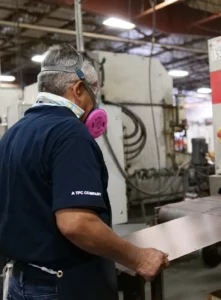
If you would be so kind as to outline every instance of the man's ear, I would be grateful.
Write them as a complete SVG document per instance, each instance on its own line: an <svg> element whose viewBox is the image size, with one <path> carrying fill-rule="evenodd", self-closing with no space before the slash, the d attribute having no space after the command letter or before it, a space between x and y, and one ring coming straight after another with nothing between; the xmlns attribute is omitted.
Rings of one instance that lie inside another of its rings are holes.
<svg viewBox="0 0 221 300"><path fill-rule="evenodd" d="M78 81L78 82L73 84L71 87L71 90L74 100L75 98L76 104L80 104L81 102L81 100L84 90L83 82L82 81Z"/></svg>

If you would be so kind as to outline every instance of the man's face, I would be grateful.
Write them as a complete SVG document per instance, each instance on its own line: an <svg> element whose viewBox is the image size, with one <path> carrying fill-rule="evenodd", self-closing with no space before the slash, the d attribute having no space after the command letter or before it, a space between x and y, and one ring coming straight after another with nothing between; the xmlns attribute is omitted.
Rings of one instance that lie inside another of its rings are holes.
<svg viewBox="0 0 221 300"><path fill-rule="evenodd" d="M71 101L77 105L82 109L85 111L84 115L79 119L84 122L87 118L92 109L96 107L97 103L97 99L99 91L98 83L96 81L93 85L89 85L86 87L83 81L79 81L72 83L64 95L65 98Z"/></svg>
<svg viewBox="0 0 221 300"><path fill-rule="evenodd" d="M79 96L80 100L81 98L81 103L80 107L85 111L85 114L79 119L84 122L87 118L92 109L94 109L96 105L96 101L94 96L91 97L91 93L92 92L93 93L92 89L91 92L89 92L88 91L83 84L83 88L81 94Z"/></svg>

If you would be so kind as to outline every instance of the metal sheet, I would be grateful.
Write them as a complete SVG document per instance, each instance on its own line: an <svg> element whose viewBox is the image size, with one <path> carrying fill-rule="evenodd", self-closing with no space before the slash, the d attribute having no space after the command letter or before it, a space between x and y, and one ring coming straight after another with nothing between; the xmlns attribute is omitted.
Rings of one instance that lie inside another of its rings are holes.
<svg viewBox="0 0 221 300"><path fill-rule="evenodd" d="M113 231L118 234L118 235L122 237L141 230L147 228L147 225L144 223L134 223L130 224L126 224L114 225L113 227Z"/></svg>
<svg viewBox="0 0 221 300"><path fill-rule="evenodd" d="M160 223L169 221L195 213L206 213L207 211L219 209L221 208L221 195L216 195L218 196L214 196L196 199L188 201L184 201L177 203L169 204L164 206L160 208L159 213L159 219Z"/></svg>
<svg viewBox="0 0 221 300"><path fill-rule="evenodd" d="M218 242L221 241L221 217L208 214L194 214L175 220L159 225L133 233L125 237L129 241L135 245L144 248L155 248L169 254L169 260L172 261L176 259ZM117 265L120 270L128 272L127 268Z"/></svg>

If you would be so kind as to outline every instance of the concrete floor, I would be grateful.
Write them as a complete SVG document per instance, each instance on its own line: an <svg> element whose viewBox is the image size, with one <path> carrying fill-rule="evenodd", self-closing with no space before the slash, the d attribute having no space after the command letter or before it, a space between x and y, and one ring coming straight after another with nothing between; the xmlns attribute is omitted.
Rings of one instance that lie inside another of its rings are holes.
<svg viewBox="0 0 221 300"><path fill-rule="evenodd" d="M213 292L217 290L221 290L221 264L216 268L210 269L204 266L201 260L198 252L196 252L172 263L170 267L164 272L165 300L208 300L208 295ZM115 226L115 230L119 235L123 236L132 232L145 228L147 226L144 224L136 224L140 227L136 229L134 224L129 225L119 225ZM150 300L150 284L146 284L146 300ZM124 300L121 294L120 296L120 300Z"/></svg>
<svg viewBox="0 0 221 300"><path fill-rule="evenodd" d="M217 268L213 269L209 269L204 266L201 261L198 254L188 256L172 264L169 269L165 271L164 280L165 278L165 300L208 300L208 295L212 292L221 289L221 263ZM147 292L147 300L151 299L150 294L150 286L148 283L146 288Z"/></svg>
<svg viewBox="0 0 221 300"><path fill-rule="evenodd" d="M165 300L208 300L208 295L213 292L221 289L221 263L217 268L211 269L205 267L202 263L197 252L197 254L185 257L175 262L164 272L165 292ZM150 284L146 283L146 300L151 300L150 291ZM120 300L123 300L123 296L120 294Z"/></svg>

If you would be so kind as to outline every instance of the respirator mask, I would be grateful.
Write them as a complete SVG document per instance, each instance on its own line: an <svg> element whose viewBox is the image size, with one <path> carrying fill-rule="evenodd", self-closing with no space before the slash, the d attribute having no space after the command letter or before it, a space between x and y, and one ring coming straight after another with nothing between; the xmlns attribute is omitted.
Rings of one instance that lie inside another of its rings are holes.
<svg viewBox="0 0 221 300"><path fill-rule="evenodd" d="M83 56L79 53L77 52L78 57L78 61L74 66L70 67L52 66L42 67L41 73L42 72L56 72L75 73L78 77L83 83L85 88L89 95L93 103L94 107L89 114L86 119L85 124L93 138L95 138L95 139L99 137L106 131L107 127L108 117L107 119L107 114L103 109L99 108L97 103L96 96L86 79L84 74L82 70L83 64Z"/></svg>

